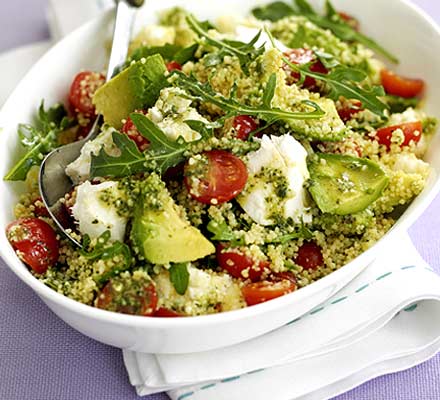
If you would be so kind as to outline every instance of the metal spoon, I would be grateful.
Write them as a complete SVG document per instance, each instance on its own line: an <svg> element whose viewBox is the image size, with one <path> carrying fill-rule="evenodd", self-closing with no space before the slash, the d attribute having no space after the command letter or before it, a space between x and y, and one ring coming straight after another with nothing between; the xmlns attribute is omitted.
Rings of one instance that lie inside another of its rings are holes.
<svg viewBox="0 0 440 400"><path fill-rule="evenodd" d="M91 130L85 139L58 148L48 154L41 164L39 176L39 186L40 192L43 202L60 231L77 246L81 247L81 244L66 231L68 228L65 216L65 209L60 201L74 186L70 178L66 175L65 170L68 165L80 156L80 152L85 143L95 138L99 133L103 118L102 115L98 115ZM135 7L139 7L143 5L144 0L117 0L117 4L115 26L113 36L113 40L106 81L110 80L116 71L116 68L122 64L126 58L135 16Z"/></svg>

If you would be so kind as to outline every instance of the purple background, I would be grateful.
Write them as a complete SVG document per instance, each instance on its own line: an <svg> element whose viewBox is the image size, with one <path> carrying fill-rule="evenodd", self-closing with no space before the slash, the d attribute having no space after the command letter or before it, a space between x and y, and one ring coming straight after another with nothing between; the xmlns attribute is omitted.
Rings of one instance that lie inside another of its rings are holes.
<svg viewBox="0 0 440 400"><path fill-rule="evenodd" d="M95 342L73 330L49 311L36 295L10 272L0 258L0 399L5 400L39 399L68 400L80 399L85 400L136 400L137 396L128 381L120 350ZM398 400L432 400L440 398L440 354L422 365L406 371L377 378L333 400L368 400L375 399ZM0 52L22 45L49 38L49 34L45 16L47 0L2 0L0 6ZM440 273L440 195L411 229L410 233L421 255ZM440 3L436 0L413 0L420 6L440 23ZM167 400L166 394L149 396L148 400Z"/></svg>

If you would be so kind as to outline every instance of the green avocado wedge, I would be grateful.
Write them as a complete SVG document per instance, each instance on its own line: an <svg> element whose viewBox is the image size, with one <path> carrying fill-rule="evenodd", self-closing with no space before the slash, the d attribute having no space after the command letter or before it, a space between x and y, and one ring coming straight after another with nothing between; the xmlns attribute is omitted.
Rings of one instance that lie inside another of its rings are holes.
<svg viewBox="0 0 440 400"><path fill-rule="evenodd" d="M146 178L142 195L136 207L131 230L131 239L135 245L135 250L148 261L155 264L182 263L197 260L215 252L215 247L209 240L204 237L200 231L183 218L172 198L158 175L152 174Z"/></svg>
<svg viewBox="0 0 440 400"><path fill-rule="evenodd" d="M356 213L364 210L379 197L388 184L389 179L383 170L375 163L367 159L344 155L322 153L318 153L309 157L307 163L310 176L309 192L319 208L322 212L331 214L344 215Z"/></svg>

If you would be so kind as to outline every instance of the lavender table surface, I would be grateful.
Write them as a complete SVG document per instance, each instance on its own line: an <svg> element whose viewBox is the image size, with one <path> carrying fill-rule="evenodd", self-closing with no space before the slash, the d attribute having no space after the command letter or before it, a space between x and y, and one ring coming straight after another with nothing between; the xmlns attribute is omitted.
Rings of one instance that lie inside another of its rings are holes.
<svg viewBox="0 0 440 400"><path fill-rule="evenodd" d="M12 273L0 258L0 399L5 400L78 400L134 400L138 398L130 384L123 364L121 351L94 341L73 330L49 311L39 298ZM334 399L339 400L368 400L375 399L398 400L434 400L440 398L440 354L418 367L398 373L380 377ZM45 17L47 0L16 0L0 2L0 26L3 32L0 36L0 52L19 46L50 38ZM427 262L440 272L440 195L411 229L410 234L418 249ZM436 0L412 0L424 9L440 24L440 3ZM169 398L164 394L148 396L148 400L165 400Z"/></svg>

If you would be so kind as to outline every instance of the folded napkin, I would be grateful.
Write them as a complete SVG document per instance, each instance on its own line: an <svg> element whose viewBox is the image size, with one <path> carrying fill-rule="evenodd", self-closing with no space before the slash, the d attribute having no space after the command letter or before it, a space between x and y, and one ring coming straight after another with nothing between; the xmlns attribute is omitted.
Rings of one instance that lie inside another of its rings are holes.
<svg viewBox="0 0 440 400"><path fill-rule="evenodd" d="M174 355L137 353L124 349L124 359L131 383L141 396L166 390L172 399L179 400L228 400L243 399L243 393L254 400L273 398L278 400L289 399L326 399L348 390L376 376L408 368L422 362L440 350L440 277L422 260L406 234L395 239L378 259L340 292L305 315L274 331L249 341L225 348L199 353Z"/></svg>

